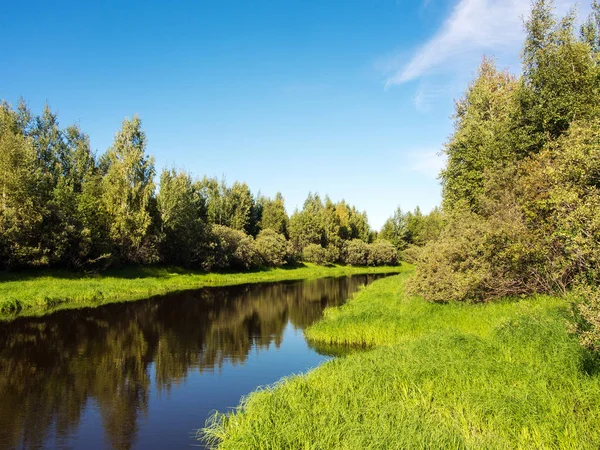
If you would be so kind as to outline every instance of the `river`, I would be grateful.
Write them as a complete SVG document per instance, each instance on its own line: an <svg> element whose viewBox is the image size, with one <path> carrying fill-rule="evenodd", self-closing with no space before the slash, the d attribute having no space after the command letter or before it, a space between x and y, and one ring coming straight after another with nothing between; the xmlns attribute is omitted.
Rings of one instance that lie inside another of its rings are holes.
<svg viewBox="0 0 600 450"><path fill-rule="evenodd" d="M350 277L202 289L135 302L106 305L101 307L62 311L40 318L23 318L0 324L0 448L131 449L175 449L201 445L195 438L197 430L215 410L223 412L237 405L242 397L258 387L273 383L284 376L307 371L328 359L326 352L312 347L305 341L302 330L320 318L325 307L340 305L362 286L374 280L378 275L362 275Z"/></svg>

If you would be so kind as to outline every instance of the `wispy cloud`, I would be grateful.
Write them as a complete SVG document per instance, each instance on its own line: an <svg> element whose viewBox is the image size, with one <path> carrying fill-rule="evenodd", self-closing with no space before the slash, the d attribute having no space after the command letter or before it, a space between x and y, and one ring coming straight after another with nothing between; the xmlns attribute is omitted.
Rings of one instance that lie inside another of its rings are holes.
<svg viewBox="0 0 600 450"><path fill-rule="evenodd" d="M447 158L438 151L425 150L423 151L414 151L409 153L408 155L411 161L409 165L409 169L411 172L415 172L432 179L436 179L441 171L445 166Z"/></svg>
<svg viewBox="0 0 600 450"><path fill-rule="evenodd" d="M386 80L386 87L407 82L434 73L445 72L454 69L464 71L466 62L477 61L485 52L497 56L507 52L516 59L524 37L523 20L528 16L531 5L528 0L459 0L448 18L434 36L417 50L415 54L408 61L392 70ZM573 0L557 0L557 12L562 13L575 4ZM472 64L468 64L469 72L473 71Z"/></svg>
<svg viewBox="0 0 600 450"><path fill-rule="evenodd" d="M429 112L440 98L445 98L448 94L453 92L453 86L449 84L434 84L427 82L421 82L418 88L414 100L414 107L420 112Z"/></svg>

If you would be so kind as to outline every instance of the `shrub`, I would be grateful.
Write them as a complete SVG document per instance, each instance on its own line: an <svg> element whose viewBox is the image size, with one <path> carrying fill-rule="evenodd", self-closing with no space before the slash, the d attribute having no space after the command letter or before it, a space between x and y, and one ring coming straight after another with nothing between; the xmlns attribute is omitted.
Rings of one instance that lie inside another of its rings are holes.
<svg viewBox="0 0 600 450"><path fill-rule="evenodd" d="M340 258L341 252L339 248L331 244L326 247L325 252L325 262L328 264L334 264L340 261Z"/></svg>
<svg viewBox="0 0 600 450"><path fill-rule="evenodd" d="M288 244L284 236L271 229L263 229L258 235L254 242L254 247L256 251L265 265L273 267L276 267L284 265L288 259Z"/></svg>
<svg viewBox="0 0 600 450"><path fill-rule="evenodd" d="M260 261L258 254L254 247L253 238L245 234L244 232L220 225L212 225L211 237L209 254L203 265L206 270L231 268L240 269L247 269L259 265Z"/></svg>
<svg viewBox="0 0 600 450"><path fill-rule="evenodd" d="M369 245L363 241L359 239L354 239L348 243L347 248L346 263L355 266L364 266L368 264L369 252Z"/></svg>
<svg viewBox="0 0 600 450"><path fill-rule="evenodd" d="M319 265L323 265L327 263L327 253L326 249L321 246L317 244L309 244L305 246L302 252L302 257L304 261L311 262Z"/></svg>
<svg viewBox="0 0 600 450"><path fill-rule="evenodd" d="M400 259L408 263L413 264L417 262L419 258L420 253L422 249L420 246L411 244L405 249L401 251L400 255Z"/></svg>
<svg viewBox="0 0 600 450"><path fill-rule="evenodd" d="M394 266L398 264L398 250L392 243L386 240L379 240L370 245L368 256L368 265L377 266L382 266L386 265L390 266Z"/></svg>
<svg viewBox="0 0 600 450"><path fill-rule="evenodd" d="M420 252L414 277L406 284L410 293L423 295L427 299L433 301L473 301L539 292L541 282L532 270L539 256L539 247L525 225L524 219L517 205L506 198L503 201L504 209L499 209L488 218L466 211L454 212L440 238L427 244Z"/></svg>
<svg viewBox="0 0 600 450"><path fill-rule="evenodd" d="M579 334L581 343L587 348L599 352L600 350L600 289L596 286L591 286L581 282L573 291L574 296L576 300L576 313L577 317L575 329Z"/></svg>

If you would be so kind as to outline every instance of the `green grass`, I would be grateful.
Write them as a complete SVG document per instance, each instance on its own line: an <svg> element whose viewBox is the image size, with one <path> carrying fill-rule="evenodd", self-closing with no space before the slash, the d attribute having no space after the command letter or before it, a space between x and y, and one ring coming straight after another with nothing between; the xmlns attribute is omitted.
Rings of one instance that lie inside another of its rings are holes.
<svg viewBox="0 0 600 450"><path fill-rule="evenodd" d="M33 271L17 273L4 273L0 275L0 320L9 320L19 316L28 316L41 315L61 309L87 307L110 303L138 300L161 294L210 286L220 286L253 283L333 277L371 273L397 273L411 267L407 265L400 267L379 267L375 268L340 266L325 267L308 264L300 267L275 269L241 273L199 273L178 268L158 267L132 268L104 272L100 275L86 275L65 271Z"/></svg>
<svg viewBox="0 0 600 450"><path fill-rule="evenodd" d="M340 343L374 348L329 361L307 374L284 379L277 384L250 394L235 411L227 415L217 414L203 431L208 442L223 449L438 449L530 449L600 449L600 382L598 361L579 346L576 338L568 333L569 306L564 299L542 297L477 305L459 304L430 304L421 299L402 295L407 274L376 281L342 307L326 310L325 318L307 330L306 335L316 346Z"/></svg>

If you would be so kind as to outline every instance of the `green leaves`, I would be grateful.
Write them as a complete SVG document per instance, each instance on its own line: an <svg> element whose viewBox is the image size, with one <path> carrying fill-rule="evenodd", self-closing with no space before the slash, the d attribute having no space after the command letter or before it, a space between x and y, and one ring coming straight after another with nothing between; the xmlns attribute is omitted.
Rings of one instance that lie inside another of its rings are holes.
<svg viewBox="0 0 600 450"><path fill-rule="evenodd" d="M116 134L113 146L108 151L104 158L107 169L102 181L102 194L103 206L110 220L109 230L111 239L118 243L118 253L127 260L142 262L148 262L154 258L141 250L143 246L148 244L149 231L152 223L150 208L155 188L153 178L155 174L154 159L145 154L146 142L146 137L141 128L141 120L136 115L132 120L124 119L121 130Z"/></svg>

